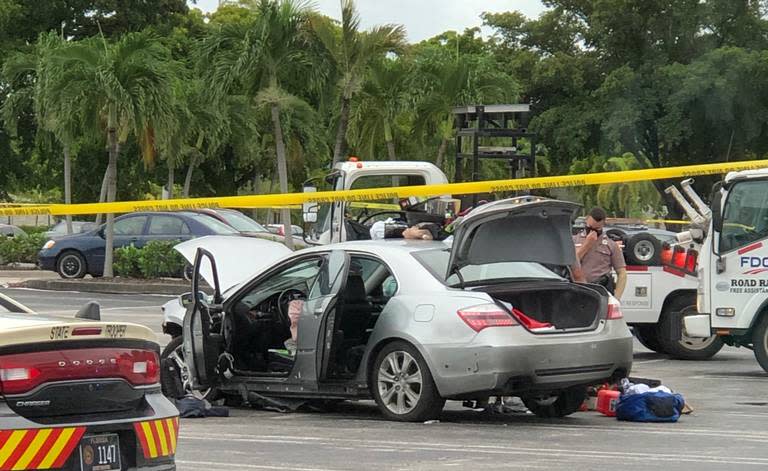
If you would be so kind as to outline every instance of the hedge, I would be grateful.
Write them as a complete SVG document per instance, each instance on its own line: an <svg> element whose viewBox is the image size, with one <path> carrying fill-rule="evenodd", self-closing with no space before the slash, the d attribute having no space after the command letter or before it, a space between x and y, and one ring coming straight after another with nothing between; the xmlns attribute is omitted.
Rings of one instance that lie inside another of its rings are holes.
<svg viewBox="0 0 768 471"><path fill-rule="evenodd" d="M117 275L125 277L138 278L181 277L186 262L182 256L172 248L179 242L177 241L150 241L143 248L138 248L132 245L119 248L115 250L114 270Z"/></svg>
<svg viewBox="0 0 768 471"><path fill-rule="evenodd" d="M10 237L6 236L0 236L0 264L21 263L37 263L37 255L46 241L45 235L41 233Z"/></svg>

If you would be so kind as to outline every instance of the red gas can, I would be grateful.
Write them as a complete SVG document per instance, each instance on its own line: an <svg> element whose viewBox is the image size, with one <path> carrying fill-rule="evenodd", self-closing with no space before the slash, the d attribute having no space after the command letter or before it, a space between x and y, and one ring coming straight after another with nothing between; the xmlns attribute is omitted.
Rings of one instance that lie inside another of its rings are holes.
<svg viewBox="0 0 768 471"><path fill-rule="evenodd" d="M620 395L619 391L603 389L598 392L596 410L609 417L615 417L616 406Z"/></svg>

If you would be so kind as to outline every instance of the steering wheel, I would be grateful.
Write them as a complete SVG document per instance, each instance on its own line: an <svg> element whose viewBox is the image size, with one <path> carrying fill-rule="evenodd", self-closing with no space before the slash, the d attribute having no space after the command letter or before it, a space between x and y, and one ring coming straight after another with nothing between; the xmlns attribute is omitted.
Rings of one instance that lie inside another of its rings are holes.
<svg viewBox="0 0 768 471"><path fill-rule="evenodd" d="M277 299L277 307L279 314L279 322L283 324L287 327L290 327L291 323L288 313L288 308L290 301L298 299L305 299L307 294L297 288L288 288L280 293Z"/></svg>
<svg viewBox="0 0 768 471"><path fill-rule="evenodd" d="M402 211L389 210L373 213L362 219L357 220L360 224L367 225L367 222L371 219L378 216L387 214L396 215L399 217L402 217L403 213Z"/></svg>

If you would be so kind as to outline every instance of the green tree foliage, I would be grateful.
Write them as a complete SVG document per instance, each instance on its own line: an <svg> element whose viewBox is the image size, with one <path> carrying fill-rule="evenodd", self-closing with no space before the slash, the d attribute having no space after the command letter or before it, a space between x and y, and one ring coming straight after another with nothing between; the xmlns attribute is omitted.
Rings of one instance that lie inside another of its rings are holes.
<svg viewBox="0 0 768 471"><path fill-rule="evenodd" d="M479 28L446 32L416 44L405 44L403 27L388 25L363 31L352 1L342 0L340 22L319 15L309 3L293 0L246 0L226 3L210 15L187 7L184 0L59 0L47 2L0 0L0 120L0 197L27 195L84 202L107 197L107 183L120 154L120 183L109 189L118 199L157 197L164 182L186 197L298 190L305 179L326 174L333 162L351 154L370 159L429 160L450 172L455 152L452 107L462 104L530 102L534 114L528 128L539 133L537 153L539 173L595 172L757 158L768 153L768 81L768 32L764 0L545 0L548 9L535 19L514 11L481 15L489 35L481 36ZM578 189L576 194L586 205L603 204L612 214L634 216L665 204L675 212L661 191L669 182ZM504 178L508 172L502 162L483 163L481 178ZM711 179L701 178L697 184L704 190ZM78 183L66 192L69 179ZM281 222L290 223L287 210Z"/></svg>

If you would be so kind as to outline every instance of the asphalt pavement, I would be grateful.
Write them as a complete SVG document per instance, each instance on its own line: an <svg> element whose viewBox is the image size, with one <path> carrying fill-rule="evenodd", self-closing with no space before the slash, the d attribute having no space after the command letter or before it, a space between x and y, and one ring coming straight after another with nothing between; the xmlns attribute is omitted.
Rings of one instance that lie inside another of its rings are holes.
<svg viewBox="0 0 768 471"><path fill-rule="evenodd" d="M308 471L378 469L394 470L473 469L647 469L684 470L768 469L768 375L757 365L751 350L726 348L708 362L680 362L648 351L637 343L633 376L661 379L666 385L683 394L695 411L674 424L623 423L590 411L555 420L539 419L529 414L495 414L464 409L459 403L449 403L439 423L407 424L383 421L372 402L343 403L333 412L309 411L282 413L251 409L232 409L230 418L184 419L182 423L177 461L179 471L246 470L304 470ZM73 315L85 301L100 301L104 319L138 322L160 333L160 307L170 296L98 295L70 292L52 292L21 289L1 289L5 293L36 310L59 315Z"/></svg>

